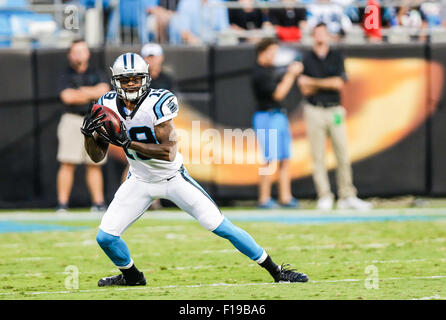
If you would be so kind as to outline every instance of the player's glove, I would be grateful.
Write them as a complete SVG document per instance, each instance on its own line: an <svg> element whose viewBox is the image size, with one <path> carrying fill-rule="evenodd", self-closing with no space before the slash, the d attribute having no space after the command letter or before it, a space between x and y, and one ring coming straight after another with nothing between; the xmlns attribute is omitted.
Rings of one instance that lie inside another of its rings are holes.
<svg viewBox="0 0 446 320"><path fill-rule="evenodd" d="M81 130L82 134L83 134L88 137L93 137L93 132L98 128L104 124L100 121L107 115L103 114L99 116L98 115L102 109L103 108L98 108L94 113L88 112L88 113L84 118L82 126L80 130Z"/></svg>
<svg viewBox="0 0 446 320"><path fill-rule="evenodd" d="M124 122L121 122L120 127L120 132L118 133L110 127L108 126L104 126L107 132L107 138L108 142L112 144L123 148L126 149L128 148L131 142L131 140L128 135L125 127L123 123Z"/></svg>

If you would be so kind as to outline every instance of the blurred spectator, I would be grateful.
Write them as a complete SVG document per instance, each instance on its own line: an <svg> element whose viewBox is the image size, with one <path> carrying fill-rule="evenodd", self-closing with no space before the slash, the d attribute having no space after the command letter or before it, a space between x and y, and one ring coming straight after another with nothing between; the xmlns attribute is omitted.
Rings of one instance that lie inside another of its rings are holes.
<svg viewBox="0 0 446 320"><path fill-rule="evenodd" d="M230 25L232 29L237 31L242 30L242 31L249 30L257 30L262 28L267 20L262 10L253 8L254 0L229 0L232 1L237 1L240 5L244 5L242 9L228 9ZM258 38L243 38L240 40L246 40L251 42L255 42Z"/></svg>
<svg viewBox="0 0 446 320"><path fill-rule="evenodd" d="M279 39L283 41L299 41L301 38L301 32L306 26L306 12L305 8L298 8L290 6L286 6L288 4L294 4L296 0L283 0L281 1L285 6L285 8L270 9L268 14L271 22L275 27L276 32Z"/></svg>
<svg viewBox="0 0 446 320"><path fill-rule="evenodd" d="M333 0L330 2L337 4L338 4L343 7L344 11L344 12L349 18L352 23L359 23L361 22L360 9L360 4L357 3L360 2L367 2L364 0L355 1L353 0Z"/></svg>
<svg viewBox="0 0 446 320"><path fill-rule="evenodd" d="M256 132L257 138L263 150L264 159L267 163L263 169L271 168L278 164L279 168L279 200L282 206L289 207L298 207L298 201L292 196L291 189L291 182L289 172L289 163L291 143L291 135L287 116L280 102L285 99L292 87L296 85L296 78L302 71L302 63L294 61L289 65L285 74L281 76L275 72L275 57L279 47L276 40L272 39L265 39L257 44L257 58L252 80L254 92L257 102L257 111L253 117L253 127ZM278 207L278 205L271 197L271 192L272 180L274 172L259 175L259 208L268 209ZM276 137L273 142L273 137Z"/></svg>
<svg viewBox="0 0 446 320"><path fill-rule="evenodd" d="M177 12L171 18L169 26L169 42L172 44L211 44L218 42L218 33L229 29L230 27L227 7L217 5L223 0L180 0L177 8Z"/></svg>
<svg viewBox="0 0 446 320"><path fill-rule="evenodd" d="M407 28L420 29L422 28L424 23L422 17L420 10L419 12L419 7L413 7L406 5L402 5L404 6L400 6L397 12L397 21L399 26L402 26Z"/></svg>
<svg viewBox="0 0 446 320"><path fill-rule="evenodd" d="M413 2L406 1L402 1L400 7L388 7L384 9L383 20L383 25L390 27L401 27L405 28L411 32L411 38L415 39L424 40L426 39L426 34L421 33L420 35L413 33L417 33L421 30L425 30L429 28L434 28L442 26L442 6L440 2L425 2L419 1L419 5Z"/></svg>
<svg viewBox="0 0 446 320"><path fill-rule="evenodd" d="M141 55L149 66L149 70L151 78L151 83L150 87L156 89L161 89L174 90L174 81L171 75L164 70L163 65L164 59L164 55L162 47L158 44L154 43L147 43L142 47L141 51Z"/></svg>
<svg viewBox="0 0 446 320"><path fill-rule="evenodd" d="M158 43L168 43L168 27L170 20L175 12L179 0L162 0L156 5L147 7L146 10L149 15L149 18L147 22L149 31L150 29L154 34L154 41Z"/></svg>
<svg viewBox="0 0 446 320"><path fill-rule="evenodd" d="M161 0L120 0L119 2L120 30L120 36L123 42L127 44L144 43L148 42L152 38L155 31L150 24L150 20L147 15L151 8L158 6Z"/></svg>
<svg viewBox="0 0 446 320"><path fill-rule="evenodd" d="M334 40L338 40L346 34L352 27L352 23L350 19L344 12L343 7L338 4L332 3L328 0L319 0L315 3L307 5L307 15L308 27L311 31L318 23L324 23L327 27L327 29L331 35Z"/></svg>
<svg viewBox="0 0 446 320"><path fill-rule="evenodd" d="M124 43L137 43L139 36L138 31L138 27L140 23L138 13L139 5L141 0L121 0L119 3L120 28L120 37Z"/></svg>
<svg viewBox="0 0 446 320"><path fill-rule="evenodd" d="M73 42L69 50L68 55L69 67L63 74L61 80L60 97L65 107L65 111L61 118L58 127L58 136L59 142L57 158L61 164L57 176L58 212L63 212L67 210L74 177L75 167L80 164L86 164L86 179L88 188L91 195L93 204L92 211L101 211L105 210L103 187L103 179L101 167L105 160L97 164L92 161L86 152L84 146L84 138L80 131L84 117L88 112L90 103L100 97L110 89L108 82L104 74L100 72L89 64L90 56L90 51L85 41L78 40Z"/></svg>
<svg viewBox="0 0 446 320"><path fill-rule="evenodd" d="M422 16L423 21L425 21L428 28L433 28L438 27L442 25L441 8L441 3L437 2L425 2L420 5L420 12Z"/></svg>
<svg viewBox="0 0 446 320"><path fill-rule="evenodd" d="M412 40L420 40L424 41L426 38L426 34L414 34L414 32L418 33L418 31L425 30L428 26L428 22L426 21L426 17L421 11L421 6L414 6L409 4L405 4L405 0L402 5L398 8L397 13L397 21L399 26L406 28L410 31Z"/></svg>
<svg viewBox="0 0 446 320"><path fill-rule="evenodd" d="M338 51L330 48L329 42L330 36L325 24L320 23L313 29L312 34L314 40L313 49L305 55L303 61L304 69L303 74L299 76L298 83L302 93L305 97L304 116L314 164L313 178L318 196L317 209L329 210L333 207L334 197L331 191L325 161L326 136L330 137L337 162L337 182L339 199L337 205L339 209L370 209L372 205L357 198L357 191L353 185L351 164L348 156L345 120L346 110L341 104L341 91L347 78L342 54Z"/></svg>
<svg viewBox="0 0 446 320"><path fill-rule="evenodd" d="M383 8L382 19L382 26L386 28L390 28L398 25L397 14L397 8L390 6L388 6Z"/></svg>

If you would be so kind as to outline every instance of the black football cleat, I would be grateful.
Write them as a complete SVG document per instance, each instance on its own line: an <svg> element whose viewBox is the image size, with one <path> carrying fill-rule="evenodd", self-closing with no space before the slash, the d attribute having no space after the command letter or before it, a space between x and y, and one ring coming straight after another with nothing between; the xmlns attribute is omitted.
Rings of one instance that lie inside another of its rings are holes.
<svg viewBox="0 0 446 320"><path fill-rule="evenodd" d="M274 278L275 282L283 282L287 283L296 282L305 282L309 281L309 277L306 274L297 272L295 269L289 269L289 264L282 264L280 267L280 272L275 275Z"/></svg>
<svg viewBox="0 0 446 320"><path fill-rule="evenodd" d="M140 274L141 276L142 277L135 282L131 282L127 281L123 275L124 274L121 274L114 276L103 278L98 281L98 285L99 287L110 286L142 286L146 285L146 280L142 272Z"/></svg>

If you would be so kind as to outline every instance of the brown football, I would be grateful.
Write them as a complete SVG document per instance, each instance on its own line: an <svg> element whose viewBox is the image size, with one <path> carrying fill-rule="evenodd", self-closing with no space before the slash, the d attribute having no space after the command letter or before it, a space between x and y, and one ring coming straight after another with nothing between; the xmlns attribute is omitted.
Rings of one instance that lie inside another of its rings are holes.
<svg viewBox="0 0 446 320"><path fill-rule="evenodd" d="M91 113L94 113L98 108L102 108L102 110L98 113L97 117L105 113L105 117L101 120L107 128L114 130L116 133L120 133L121 129L121 121L118 115L111 109L105 106L97 104L94 104L92 108ZM107 135L106 129L102 126L95 131L101 130L103 134Z"/></svg>

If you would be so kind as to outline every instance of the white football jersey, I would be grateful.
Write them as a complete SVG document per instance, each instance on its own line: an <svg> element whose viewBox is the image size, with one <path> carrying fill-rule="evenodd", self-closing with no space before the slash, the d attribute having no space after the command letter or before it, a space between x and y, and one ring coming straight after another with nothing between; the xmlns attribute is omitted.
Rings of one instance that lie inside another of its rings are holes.
<svg viewBox="0 0 446 320"><path fill-rule="evenodd" d="M151 143L158 143L155 135L154 126L178 116L178 102L176 96L168 90L164 89L151 89L138 102L133 111L129 112L121 99L117 99L118 97L116 91L110 91L102 96L98 101L98 104L106 106L115 111L123 122L132 141ZM147 157L128 148L125 152L130 165L129 171L132 175L141 180L149 182L157 182L174 176L181 167L183 163L183 157L178 151L174 160L171 162Z"/></svg>

